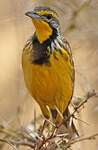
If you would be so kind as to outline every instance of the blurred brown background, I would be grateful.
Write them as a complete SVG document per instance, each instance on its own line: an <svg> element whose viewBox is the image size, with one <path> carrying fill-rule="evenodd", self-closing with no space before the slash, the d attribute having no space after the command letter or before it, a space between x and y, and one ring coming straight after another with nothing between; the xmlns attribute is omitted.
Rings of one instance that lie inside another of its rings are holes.
<svg viewBox="0 0 98 150"><path fill-rule="evenodd" d="M50 6L58 12L61 24L62 32L68 41L70 42L74 58L76 71L75 93L73 94L76 96L85 96L86 92L90 91L94 88L98 92L98 0L59 0L61 1L53 0L38 0L34 1L28 0L0 0L0 67L0 112L0 124L7 128L11 126L15 128L26 125L33 119L34 113L34 108L39 109L38 116L40 112L38 105L32 99L25 87L23 77L21 63L21 56L24 45L29 36L33 34L34 28L31 23L30 19L24 16L25 12L30 9L40 5ZM80 118L88 123L90 125L86 125L80 122L78 124L81 135L90 135L98 132L98 98L89 100L80 114ZM98 150L98 140L93 141L86 141L81 143L77 145L77 150L79 150L83 148L87 150ZM4 147L3 150L9 149Z"/></svg>

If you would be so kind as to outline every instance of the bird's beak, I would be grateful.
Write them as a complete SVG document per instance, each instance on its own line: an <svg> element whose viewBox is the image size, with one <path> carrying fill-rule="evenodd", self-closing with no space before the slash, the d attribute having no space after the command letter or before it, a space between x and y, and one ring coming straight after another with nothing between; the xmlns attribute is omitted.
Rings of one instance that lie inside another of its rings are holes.
<svg viewBox="0 0 98 150"><path fill-rule="evenodd" d="M33 19L39 19L41 17L33 11L28 11L30 12L26 12L25 15L28 16Z"/></svg>

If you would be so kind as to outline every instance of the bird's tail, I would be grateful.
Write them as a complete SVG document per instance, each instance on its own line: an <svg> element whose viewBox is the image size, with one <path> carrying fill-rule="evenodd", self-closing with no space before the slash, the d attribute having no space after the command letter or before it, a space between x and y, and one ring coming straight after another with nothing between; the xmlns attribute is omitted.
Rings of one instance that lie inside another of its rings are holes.
<svg viewBox="0 0 98 150"><path fill-rule="evenodd" d="M62 118L63 116L64 120L64 124L63 122L62 126L60 126L59 131L58 129L59 133L63 133L65 131L67 134L68 132L68 138L70 138L74 136L79 136L79 134L77 130L73 121L73 119L74 118L70 117L70 112L68 108L64 111ZM52 116L54 120L57 118L58 112L55 108L54 110L51 110Z"/></svg>

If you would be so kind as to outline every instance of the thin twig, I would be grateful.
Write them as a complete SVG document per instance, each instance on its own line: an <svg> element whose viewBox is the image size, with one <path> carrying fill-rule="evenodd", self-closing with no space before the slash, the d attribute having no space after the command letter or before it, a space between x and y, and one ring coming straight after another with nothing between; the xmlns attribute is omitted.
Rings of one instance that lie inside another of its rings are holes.
<svg viewBox="0 0 98 150"><path fill-rule="evenodd" d="M95 140L96 138L97 136L98 138L98 133L97 133L95 134L94 134L90 136L82 138L74 139L69 140L65 147L65 150L73 145L73 144L81 142L87 140Z"/></svg>
<svg viewBox="0 0 98 150"><path fill-rule="evenodd" d="M80 138L70 143L72 144L76 143L87 140L95 140L96 138L97 136L98 138L98 133L94 134L90 136L84 138Z"/></svg>
<svg viewBox="0 0 98 150"><path fill-rule="evenodd" d="M80 119L81 118L77 118L76 116L73 116L74 119L79 121L87 125L91 125L85 121Z"/></svg>

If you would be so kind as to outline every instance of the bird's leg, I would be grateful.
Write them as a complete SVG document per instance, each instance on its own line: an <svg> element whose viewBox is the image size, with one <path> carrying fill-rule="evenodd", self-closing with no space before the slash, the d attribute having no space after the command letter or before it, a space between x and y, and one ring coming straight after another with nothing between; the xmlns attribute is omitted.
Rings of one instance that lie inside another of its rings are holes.
<svg viewBox="0 0 98 150"><path fill-rule="evenodd" d="M55 134L57 130L57 129L56 125L55 128L53 125L52 130L52 132L50 136L53 137Z"/></svg>
<svg viewBox="0 0 98 150"><path fill-rule="evenodd" d="M57 112L57 116L55 122L57 127L57 129L63 120L64 119L63 114L63 108L59 106L60 107L56 107Z"/></svg>
<svg viewBox="0 0 98 150"><path fill-rule="evenodd" d="M45 119L44 122L40 131L40 136L43 136L43 132L47 123L47 121Z"/></svg>
<svg viewBox="0 0 98 150"><path fill-rule="evenodd" d="M45 118L44 122L42 126L42 129L40 131L40 136L44 135L43 134L43 132L46 126L48 121L47 121L50 117L49 111L48 110L46 106L42 104L40 104L40 107L44 116L46 119Z"/></svg>

